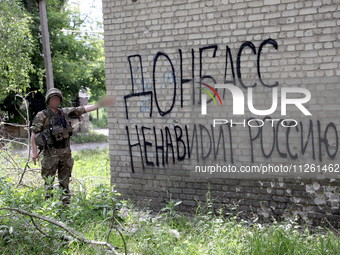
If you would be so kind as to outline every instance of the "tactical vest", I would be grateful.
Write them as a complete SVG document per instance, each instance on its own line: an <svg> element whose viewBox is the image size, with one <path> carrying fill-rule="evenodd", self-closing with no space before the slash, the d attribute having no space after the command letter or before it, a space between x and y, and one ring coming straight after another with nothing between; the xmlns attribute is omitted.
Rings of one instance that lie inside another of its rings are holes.
<svg viewBox="0 0 340 255"><path fill-rule="evenodd" d="M42 111L47 117L44 122L43 129L39 134L38 132L36 141L38 146L42 147L57 148L64 148L69 146L69 140L73 133L73 130L71 124L65 117L63 113L62 109L58 109L58 112L54 113L49 109L46 109Z"/></svg>

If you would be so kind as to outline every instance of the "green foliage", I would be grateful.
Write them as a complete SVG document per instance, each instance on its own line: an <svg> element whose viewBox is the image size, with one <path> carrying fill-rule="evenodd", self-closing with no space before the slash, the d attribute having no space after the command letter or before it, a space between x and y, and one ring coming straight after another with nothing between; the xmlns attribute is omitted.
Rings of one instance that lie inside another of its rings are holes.
<svg viewBox="0 0 340 255"><path fill-rule="evenodd" d="M71 137L71 141L75 143L84 143L97 142L101 142L108 141L108 137L107 136L103 134L99 134L93 131L89 131L88 133L79 133Z"/></svg>
<svg viewBox="0 0 340 255"><path fill-rule="evenodd" d="M29 27L32 23L31 17L26 13L21 5L16 0L2 0L0 3L0 88L1 92L0 97L0 104L10 92L19 93L25 93L30 83L29 73L35 74L38 84L41 79L41 71L39 68L35 70L30 58L34 51L34 44L32 36L29 30Z"/></svg>
<svg viewBox="0 0 340 255"><path fill-rule="evenodd" d="M31 188L22 186L16 187L11 179L0 177L0 207L15 207L65 223L88 238L94 240L106 240L112 214L119 221L115 225L119 228L125 239L129 254L252 254L256 255L269 254L321 254L326 255L339 254L340 246L340 239L337 233L320 227L312 231L306 226L299 224L298 216L280 222L266 223L259 223L256 218L248 221L242 220L236 215L231 213L226 216L222 213L215 215L213 207L213 201L209 190L206 196L206 201L197 201L199 205L195 214L188 215L178 212L177 209L181 202L170 198L167 205L156 214L152 211L139 209L131 202L121 199L119 193L110 184L109 150L86 150L74 152L75 165L72 174L72 183L71 187L72 195L70 206L64 208L59 198L63 192L56 186L52 192L54 196L48 200L44 201L44 189L41 184ZM35 219L36 224L53 238L47 237L37 231L29 217L5 210L0 210L0 231L7 231L7 235L0 237L0 249L2 254L105 254L104 248L81 243L77 241L67 242L60 239L61 235L66 234L64 230L52 224ZM123 242L119 234L114 229L109 237L109 242L118 248L118 252L123 254ZM236 209L238 204L233 204L230 209ZM6 169L1 169L0 176L4 173Z"/></svg>
<svg viewBox="0 0 340 255"><path fill-rule="evenodd" d="M101 108L96 111L90 112L89 117L90 123L91 123L93 127L103 128L107 128L108 126L107 109L108 108ZM97 113L98 110L98 115Z"/></svg>
<svg viewBox="0 0 340 255"><path fill-rule="evenodd" d="M101 98L106 94L105 70L105 69L104 48L102 44L101 46L101 51L102 57L99 58L97 62L92 65L91 74L88 79L87 81L90 85L91 83L90 92L90 102L93 103L97 101Z"/></svg>
<svg viewBox="0 0 340 255"><path fill-rule="evenodd" d="M264 224L256 223L256 219L251 223L240 219L234 215L230 215L227 217L199 213L193 216L181 214L174 214L175 217L168 217L168 215L159 215L153 216L147 211L135 213L133 207L130 207L128 215L124 224L129 231L129 226L133 226L134 242L129 242L128 247L135 252L147 252L151 254L248 254L328 254L337 254L340 247L340 238L330 230L321 229L317 230L313 233L303 226L299 225L296 220L286 220L280 223ZM163 209L168 211L169 204ZM211 203L206 200L206 204Z"/></svg>
<svg viewBox="0 0 340 255"><path fill-rule="evenodd" d="M108 127L108 123L107 116L99 119L92 118L90 121L93 127L100 128L106 128Z"/></svg>
<svg viewBox="0 0 340 255"><path fill-rule="evenodd" d="M119 195L114 189L103 185L95 186L88 191L76 192L72 199L72 203L68 207L64 207L60 199L62 193L62 189L56 188L52 191L53 197L45 201L44 196L44 188L41 186L34 189L33 191L27 188L16 188L8 179L0 178L0 207L8 207L22 209L31 213L46 217L55 221L60 221L65 223L70 227L80 232L85 231L89 231L88 238L105 240L104 233L108 231L108 224L104 224L113 215L122 221L119 216L115 212L122 206L118 199ZM72 251L75 247L95 255L99 250L89 245L80 248L78 240L65 245L61 238L62 235L69 235L69 233L50 223L35 219L35 223L46 233L53 238L48 238L37 231L30 218L26 216L6 210L0 210L0 231L8 230L9 234L4 238L0 238L0 248L3 254L17 254L21 251L25 254L52 254L64 254L63 252ZM118 234L113 234L110 240L112 242L118 242L114 240L119 239ZM103 236L95 234L98 228L103 232ZM7 213L11 213L11 217L4 217Z"/></svg>
<svg viewBox="0 0 340 255"><path fill-rule="evenodd" d="M67 8L66 1L54 0L49 0L46 3L50 39L51 53L55 87L61 89L65 98L64 106L69 106L74 98L77 97L79 90L87 88L95 90L99 86L105 89L105 80L103 43L103 39L87 34L80 36L77 32L67 33L61 30L80 30L84 21L81 18L79 10ZM37 11L37 3L30 6L26 1L26 9L29 11L33 21L30 27L31 32L34 38L34 52L31 56L32 60L36 68L44 68L44 62L42 54L42 48L39 29L40 25L39 13ZM40 88L36 82L38 77L33 73L31 88Z"/></svg>
<svg viewBox="0 0 340 255"><path fill-rule="evenodd" d="M163 208L162 207L161 211L166 211L171 219L173 217L176 215L175 207L179 206L182 202L183 201L177 201L177 202L171 198L171 195L167 205Z"/></svg>
<svg viewBox="0 0 340 255"><path fill-rule="evenodd" d="M109 150L107 149L102 150L98 149L90 148L88 150L84 150L78 151L72 153L74 160L74 165L72 173L72 178L76 180L80 180L85 187L81 186L82 189L89 189L94 186L101 184L110 185L110 167ZM72 183L71 188L72 188Z"/></svg>
<svg viewBox="0 0 340 255"><path fill-rule="evenodd" d="M30 0L5 0L0 2L0 88L2 92L0 96L0 107L10 115L8 122L22 123L22 119L17 111L13 111L15 103L14 97L15 93L25 93L29 91L39 91L39 93L32 96L29 100L35 103L30 105L30 120L34 117L31 113L36 113L44 108L43 95L46 91L44 68L43 48L40 27L40 21L38 9L38 1ZM85 21L81 16L79 9L67 5L67 0L47 0L46 4L54 81L54 86L63 92L64 98L63 107L74 105L80 89L90 89L90 93L93 97L92 101L102 97L105 93L105 77L103 37L87 33L79 34L77 31L81 30ZM63 32L67 30L77 32ZM88 16L86 22L90 22Z"/></svg>

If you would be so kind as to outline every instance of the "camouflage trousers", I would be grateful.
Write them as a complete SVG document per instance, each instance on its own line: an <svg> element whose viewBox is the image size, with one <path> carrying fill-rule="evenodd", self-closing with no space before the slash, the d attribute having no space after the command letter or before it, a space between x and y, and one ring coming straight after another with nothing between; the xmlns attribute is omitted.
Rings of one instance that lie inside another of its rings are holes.
<svg viewBox="0 0 340 255"><path fill-rule="evenodd" d="M48 199L51 195L51 191L53 188L53 184L55 176L58 171L59 186L64 189L62 200L63 204L69 204L70 200L69 182L71 177L72 169L74 162L72 157L70 147L62 148L62 149L50 148L49 152L47 149L43 149L43 154L41 174L45 182L45 188L46 192L45 199Z"/></svg>

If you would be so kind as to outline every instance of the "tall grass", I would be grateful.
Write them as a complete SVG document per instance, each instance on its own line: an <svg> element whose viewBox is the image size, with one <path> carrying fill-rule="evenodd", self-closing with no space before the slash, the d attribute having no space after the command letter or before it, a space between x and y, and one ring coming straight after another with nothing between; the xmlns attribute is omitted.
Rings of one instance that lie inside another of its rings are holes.
<svg viewBox="0 0 340 255"><path fill-rule="evenodd" d="M32 188L22 186L16 187L14 182L15 178L10 178L1 171L0 186L0 207L11 207L18 208L63 222L92 240L106 240L110 225L110 217L114 213L119 221L116 225L123 234L129 253L138 254L288 254L339 254L340 248L340 240L336 232L326 229L321 229L311 232L307 226L297 224L297 218L280 222L275 221L271 224L262 224L253 219L251 223L241 220L236 213L226 216L222 213L215 215L211 209L212 200L208 192L206 201L198 201L198 206L195 214L191 215L179 213L177 209L181 201L170 199L167 205L163 209L156 213L147 209L138 207L130 201L120 199L119 193L110 186L109 151L105 150L92 150L73 153L75 163L72 175L72 183L71 188L73 195L70 206L64 207L59 199L61 191L57 188L53 191L55 195L45 202L42 182L36 182ZM71 242L59 239L66 232L49 223L36 219L36 224L53 238L46 237L36 229L30 218L10 211L0 210L0 254L107 254L106 248L82 243L75 240ZM108 241L115 246L120 253L124 253L123 240L117 232L113 230Z"/></svg>

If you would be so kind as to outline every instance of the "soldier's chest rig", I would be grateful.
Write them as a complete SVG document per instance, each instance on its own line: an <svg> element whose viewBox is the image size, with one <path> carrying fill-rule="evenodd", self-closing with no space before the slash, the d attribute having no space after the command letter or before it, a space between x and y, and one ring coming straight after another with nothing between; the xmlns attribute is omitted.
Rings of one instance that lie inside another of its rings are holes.
<svg viewBox="0 0 340 255"><path fill-rule="evenodd" d="M58 109L58 112L54 113L49 109L47 109L42 112L47 116L44 122L43 129L40 135L42 139L44 144L37 144L38 146L50 148L64 148L69 145L69 138L73 135L73 131L72 127L70 123L65 117L63 113L62 109Z"/></svg>

